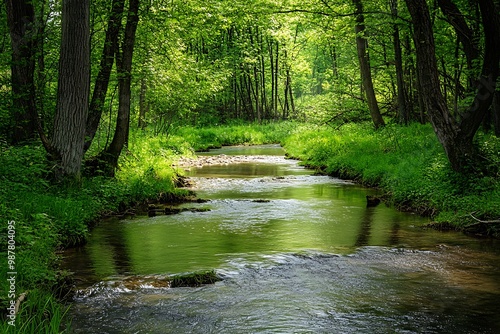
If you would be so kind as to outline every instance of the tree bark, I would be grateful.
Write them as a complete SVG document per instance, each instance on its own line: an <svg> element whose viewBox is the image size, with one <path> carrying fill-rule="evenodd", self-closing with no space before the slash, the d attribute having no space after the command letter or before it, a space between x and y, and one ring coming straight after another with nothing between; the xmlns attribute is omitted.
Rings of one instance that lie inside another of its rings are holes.
<svg viewBox="0 0 500 334"><path fill-rule="evenodd" d="M120 54L118 52L116 61L117 65L119 85L119 104L115 132L111 143L100 155L100 159L104 160L110 168L109 174L113 174L118 164L118 160L122 150L127 143L130 123L131 84L131 77L133 54L135 43L135 39L136 31L139 19L139 4L140 0L130 0L127 19L123 41Z"/></svg>
<svg viewBox="0 0 500 334"><path fill-rule="evenodd" d="M7 19L9 28L12 48L11 76L12 92L12 99L11 114L14 121L14 127L12 137L12 144L16 144L26 140L32 139L36 137L37 124L36 96L34 80L36 44L36 35L34 27L35 19L35 12L31 1L23 0L6 0Z"/></svg>
<svg viewBox="0 0 500 334"><path fill-rule="evenodd" d="M500 138L500 90L497 89L495 92L494 97L492 104L492 121L495 135Z"/></svg>
<svg viewBox="0 0 500 334"><path fill-rule="evenodd" d="M85 142L84 150L87 151L90 146L98 128L104 107L105 100L109 84L109 80L115 57L119 47L119 34L121 29L123 12L124 8L125 0L113 0L112 6L105 38L104 47L102 53L99 72L97 76L89 108L89 115L86 123Z"/></svg>
<svg viewBox="0 0 500 334"><path fill-rule="evenodd" d="M58 90L56 112L54 122L54 132L52 144L60 168L59 172L60 176L79 179L81 167L83 155L83 149L85 130L85 123L87 118L90 83L90 25L89 21L90 0L64 0L62 12L62 33L60 54Z"/></svg>
<svg viewBox="0 0 500 334"><path fill-rule="evenodd" d="M479 127L483 118L493 99L500 60L500 47L498 37L500 33L500 24L499 15L492 0L485 0L480 2L485 39L485 58L483 62L482 76L479 81L478 90L473 104L459 121L455 120L449 111L444 98L440 90L440 86L432 27L429 11L425 0L405 0L412 19L414 30L414 41L416 49L419 77L422 83L421 88L422 97L435 132L445 151L452 168L459 172L464 172L477 157L473 143L473 138Z"/></svg>
<svg viewBox="0 0 500 334"><path fill-rule="evenodd" d="M378 105L373 85L369 58L367 41L365 37L365 25L363 12L364 12L361 0L352 0L355 6L356 22L355 30L357 50L361 73L363 87L365 92L370 113L375 129L385 125L385 123L381 115Z"/></svg>

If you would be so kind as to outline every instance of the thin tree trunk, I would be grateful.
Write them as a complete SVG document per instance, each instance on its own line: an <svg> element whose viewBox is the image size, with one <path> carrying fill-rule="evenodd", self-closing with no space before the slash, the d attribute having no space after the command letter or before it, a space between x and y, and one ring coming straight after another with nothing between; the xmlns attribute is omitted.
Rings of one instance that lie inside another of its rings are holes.
<svg viewBox="0 0 500 334"><path fill-rule="evenodd" d="M267 94L266 92L266 74L265 61L263 43L263 38L261 30L260 32L259 30L258 35L259 52L260 68L260 74L261 84L260 82L261 90L261 94L262 116L265 120L268 116Z"/></svg>
<svg viewBox="0 0 500 334"><path fill-rule="evenodd" d="M407 97L406 86L404 80L402 53L399 29L397 23L394 23L393 28L393 37L395 57L396 78L397 84L397 88L398 114L399 122L406 125L410 122L410 118L409 111L407 105ZM391 12L394 20L398 17L398 0L390 0Z"/></svg>
<svg viewBox="0 0 500 334"><path fill-rule="evenodd" d="M114 62L115 56L119 48L119 35L122 25L121 23L125 4L125 0L113 0L105 38L104 47L102 53L99 72L97 76L90 104L88 118L86 124L86 137L84 151L88 150L97 131L101 118L104 107L110 76Z"/></svg>
<svg viewBox="0 0 500 334"><path fill-rule="evenodd" d="M90 83L90 0L64 0L62 12L62 32L59 67L58 93L56 111L54 122L53 148L57 154L56 158L59 162L59 176L79 179L83 154L83 148L85 132L85 123L87 118Z"/></svg>
<svg viewBox="0 0 500 334"><path fill-rule="evenodd" d="M355 32L356 34L356 41L358 57L360 65L362 81L363 86L366 96L369 109L375 128L378 128L385 125L385 123L381 115L378 105L373 85L371 73L370 62L368 52L367 41L365 37L365 27L363 11L363 6L361 0L352 0L355 6L356 20Z"/></svg>
<svg viewBox="0 0 500 334"><path fill-rule="evenodd" d="M495 135L500 138L500 90L497 89L494 94L494 99L492 105L492 121Z"/></svg>
<svg viewBox="0 0 500 334"><path fill-rule="evenodd" d="M112 142L106 150L101 153L101 159L105 161L114 172L118 164L118 159L127 142L130 123L131 87L131 77L133 53L135 44L135 36L139 18L138 14L139 10L139 0L130 0L126 26L125 29L124 39L122 44L121 53L118 53L116 61L117 65L119 85L119 105L115 131Z"/></svg>
<svg viewBox="0 0 500 334"><path fill-rule="evenodd" d="M138 127L141 129L145 129L147 125L146 119L146 115L148 111L149 107L146 96L147 94L147 82L145 77L144 77L142 78L141 79L141 84L139 100L139 112Z"/></svg>
<svg viewBox="0 0 500 334"><path fill-rule="evenodd" d="M268 40L268 46L270 63L271 83L271 113L274 117L275 110L276 112L275 105L275 79L276 81L275 74L275 67L274 69L275 64L274 59L273 44L272 40Z"/></svg>
<svg viewBox="0 0 500 334"><path fill-rule="evenodd" d="M279 42L276 42L276 48L275 57L274 62L275 60L274 69L275 73L274 74L275 77L274 84L275 85L274 90L275 97L274 98L274 105L273 107L275 112L276 118L276 119L280 118L278 116L278 99L279 95L278 88L279 80L278 82L279 76Z"/></svg>

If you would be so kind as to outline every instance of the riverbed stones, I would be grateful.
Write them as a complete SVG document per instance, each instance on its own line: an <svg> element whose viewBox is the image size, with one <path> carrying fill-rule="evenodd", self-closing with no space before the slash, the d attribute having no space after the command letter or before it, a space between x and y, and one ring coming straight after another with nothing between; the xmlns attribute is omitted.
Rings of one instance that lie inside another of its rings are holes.
<svg viewBox="0 0 500 334"><path fill-rule="evenodd" d="M242 155L238 155L230 156L223 154L218 155L208 156L185 157L181 157L173 166L180 167L186 170L193 168L200 168L204 166L219 165L225 165L241 163L262 162L277 161L277 159L282 159L282 157L259 155L252 156Z"/></svg>

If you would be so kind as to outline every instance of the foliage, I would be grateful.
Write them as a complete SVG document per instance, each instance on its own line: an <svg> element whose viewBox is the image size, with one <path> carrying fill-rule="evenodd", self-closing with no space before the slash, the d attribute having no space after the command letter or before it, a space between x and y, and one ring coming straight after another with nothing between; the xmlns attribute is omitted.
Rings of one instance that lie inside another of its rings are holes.
<svg viewBox="0 0 500 334"><path fill-rule="evenodd" d="M181 127L175 130L175 135L182 138L190 144L195 151L203 151L211 148L215 148L227 145L252 145L274 143L280 143L291 133L295 127L295 122L272 122L265 124L241 124L205 127L201 128L197 127Z"/></svg>

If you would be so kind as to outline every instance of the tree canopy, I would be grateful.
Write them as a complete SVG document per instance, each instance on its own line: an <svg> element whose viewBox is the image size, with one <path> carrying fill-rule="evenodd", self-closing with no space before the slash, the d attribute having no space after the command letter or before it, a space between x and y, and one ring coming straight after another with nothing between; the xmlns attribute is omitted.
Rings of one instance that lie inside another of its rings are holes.
<svg viewBox="0 0 500 334"><path fill-rule="evenodd" d="M169 129L177 124L204 125L220 124L240 120L262 122L287 119L340 125L344 123L371 120L376 128L388 123L431 122L453 168L461 172L476 156L473 139L479 128L500 134L500 95L497 83L500 59L500 5L498 0L381 1L355 0L349 2L334 0L225 0L219 1L183 0L99 0L90 2L90 16L81 16L78 24L89 24L90 46L89 62L78 62L90 73L89 100L82 115L86 115L85 146L88 161L95 157L116 167L116 159L127 143L129 127L152 127L157 134L168 134ZM0 132L5 141L16 144L39 137L46 143L71 125L60 124L61 89L72 84L61 80L65 75L64 68L59 67L65 44L64 25L66 13L57 0L6 0L1 7L0 31L2 35L0 65L1 81ZM75 7L77 2L68 0L65 5Z"/></svg>

